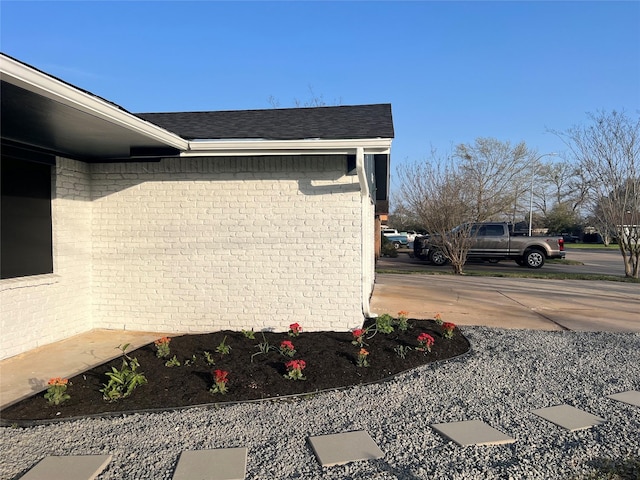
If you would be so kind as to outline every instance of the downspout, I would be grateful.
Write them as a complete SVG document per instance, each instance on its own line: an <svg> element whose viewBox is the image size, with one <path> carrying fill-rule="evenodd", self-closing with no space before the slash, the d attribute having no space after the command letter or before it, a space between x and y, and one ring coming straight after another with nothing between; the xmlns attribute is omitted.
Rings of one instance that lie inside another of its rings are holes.
<svg viewBox="0 0 640 480"><path fill-rule="evenodd" d="M364 147L357 147L356 152L356 169L360 185L361 199L361 236L362 240L361 251L361 286L362 308L363 313L366 318L372 318L377 316L370 311L369 293L367 287L368 279L365 274L367 267L367 263L365 244L366 235L369 233L366 228L365 215L369 214L367 207L370 202L370 191L364 164Z"/></svg>

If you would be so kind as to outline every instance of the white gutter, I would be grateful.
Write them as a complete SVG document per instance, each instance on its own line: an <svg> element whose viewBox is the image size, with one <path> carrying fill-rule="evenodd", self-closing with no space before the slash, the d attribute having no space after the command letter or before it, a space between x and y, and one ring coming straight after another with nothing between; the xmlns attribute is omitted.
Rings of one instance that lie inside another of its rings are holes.
<svg viewBox="0 0 640 480"><path fill-rule="evenodd" d="M26 65L0 54L0 76L2 80L85 113L110 122L177 149L186 150L190 143L177 135L133 115L115 105L68 84Z"/></svg>
<svg viewBox="0 0 640 480"><path fill-rule="evenodd" d="M372 318L377 316L371 312L369 299L370 293L367 285L374 280L369 278L366 274L368 267L367 263L368 257L368 252L366 247L367 243L366 238L371 233L367 230L365 218L368 214L368 207L371 203L370 191L364 164L364 158L365 152L363 147L356 148L356 169L360 185L361 197L361 236L362 240L361 255L361 287L362 309L363 313L366 318Z"/></svg>
<svg viewBox="0 0 640 480"><path fill-rule="evenodd" d="M364 148L367 154L386 154L390 153L391 139L384 138L376 139L344 139L338 140L316 139L288 140L264 140L260 139L238 140L195 140L189 142L189 150L181 153L183 157L206 156L240 156L263 155L350 155L355 154L358 148Z"/></svg>

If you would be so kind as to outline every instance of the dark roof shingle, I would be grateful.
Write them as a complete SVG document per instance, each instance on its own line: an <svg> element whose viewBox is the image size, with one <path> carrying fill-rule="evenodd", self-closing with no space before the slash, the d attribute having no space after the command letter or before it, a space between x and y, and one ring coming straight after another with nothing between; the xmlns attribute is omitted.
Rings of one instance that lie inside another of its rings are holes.
<svg viewBox="0 0 640 480"><path fill-rule="evenodd" d="M272 140L333 139L394 138L391 104L365 105L278 109L224 111L159 113L140 113L135 115L189 140L200 139L261 139Z"/></svg>

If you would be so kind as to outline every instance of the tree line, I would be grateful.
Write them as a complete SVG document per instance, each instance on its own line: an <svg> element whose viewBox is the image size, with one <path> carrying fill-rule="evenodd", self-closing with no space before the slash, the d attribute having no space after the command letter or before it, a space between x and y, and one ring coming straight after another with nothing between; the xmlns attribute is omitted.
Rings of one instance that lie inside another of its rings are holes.
<svg viewBox="0 0 640 480"><path fill-rule="evenodd" d="M616 239L624 262L626 276L638 278L640 265L640 115L633 116L623 112L600 112L588 115L587 122L564 131L551 131L566 145L566 151L542 153L529 149L524 142L513 144L493 138L478 138L471 144L459 144L452 153L443 156L433 151L428 159L401 164L396 170L398 189L392 196L393 209L389 224L405 229L424 230L438 236L449 235L454 227L470 222L505 221L513 223L515 227L530 232L543 228L550 233L581 235L587 225L596 229L606 244Z"/></svg>

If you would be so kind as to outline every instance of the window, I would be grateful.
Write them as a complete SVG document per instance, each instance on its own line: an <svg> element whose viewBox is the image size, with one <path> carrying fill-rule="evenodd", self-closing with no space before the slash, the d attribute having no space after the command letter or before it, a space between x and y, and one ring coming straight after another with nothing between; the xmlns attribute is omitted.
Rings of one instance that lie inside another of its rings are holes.
<svg viewBox="0 0 640 480"><path fill-rule="evenodd" d="M0 275L2 279L50 273L53 273L52 242L51 196L51 164L31 161L7 155L3 152L0 162L1 177L0 232Z"/></svg>

